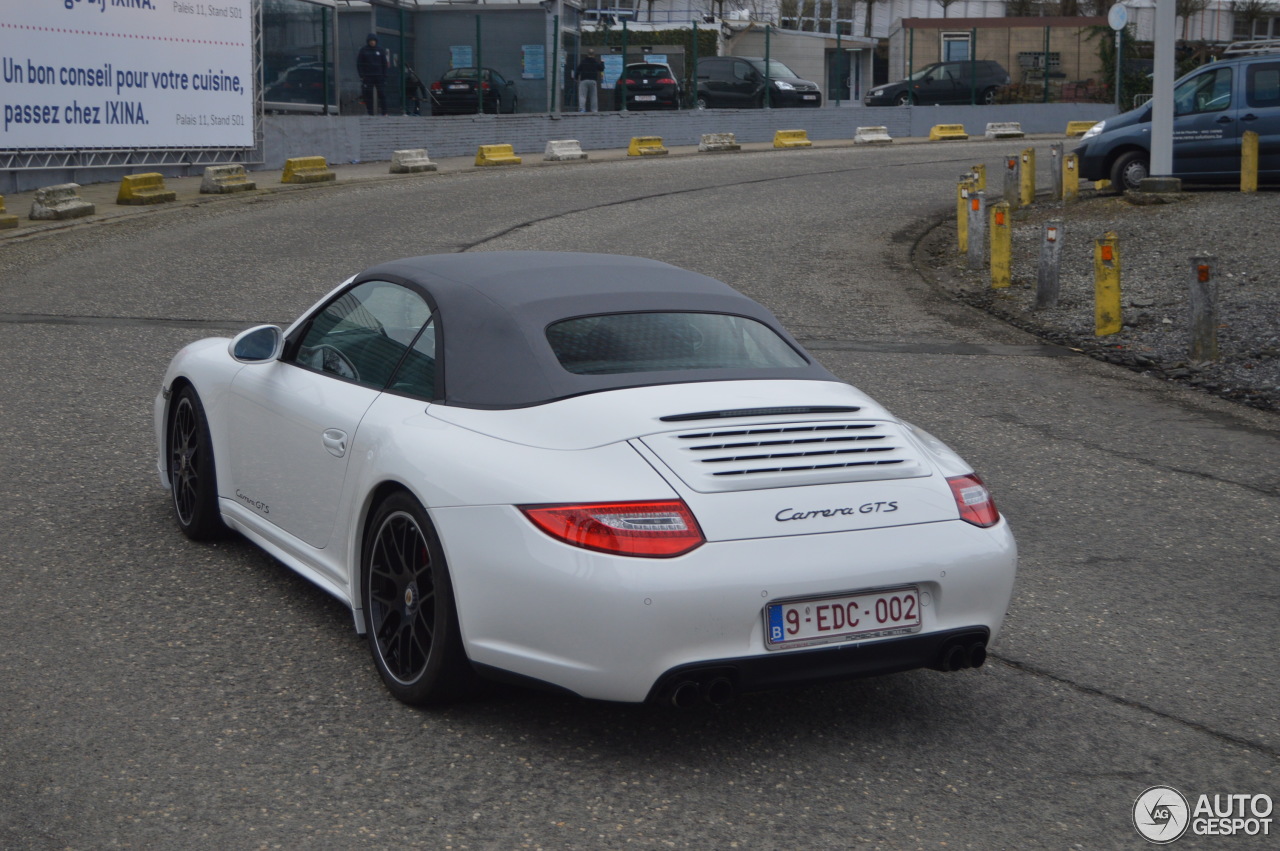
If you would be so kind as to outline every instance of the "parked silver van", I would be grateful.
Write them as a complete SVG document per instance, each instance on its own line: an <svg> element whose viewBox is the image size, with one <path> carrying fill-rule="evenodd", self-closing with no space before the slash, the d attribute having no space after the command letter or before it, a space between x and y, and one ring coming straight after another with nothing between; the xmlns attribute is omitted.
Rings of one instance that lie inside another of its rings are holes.
<svg viewBox="0 0 1280 851"><path fill-rule="evenodd" d="M1242 133L1252 130L1259 134L1259 183L1280 182L1280 40L1234 43L1219 61L1200 67L1177 80L1174 87L1173 176L1192 183L1234 182L1240 179ZM1074 152L1079 156L1080 176L1090 180L1109 179L1119 191L1135 189L1150 172L1151 103L1093 125Z"/></svg>

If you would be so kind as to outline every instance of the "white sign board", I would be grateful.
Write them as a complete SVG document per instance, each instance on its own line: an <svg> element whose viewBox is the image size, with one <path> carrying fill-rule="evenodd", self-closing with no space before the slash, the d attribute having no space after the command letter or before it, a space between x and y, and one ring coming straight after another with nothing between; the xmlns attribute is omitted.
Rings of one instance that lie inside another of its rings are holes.
<svg viewBox="0 0 1280 851"><path fill-rule="evenodd" d="M1116 31L1124 30L1128 23L1128 8L1122 3L1117 3L1110 8L1108 15L1109 26Z"/></svg>
<svg viewBox="0 0 1280 851"><path fill-rule="evenodd" d="M148 147L253 147L253 79L251 0L211 0L199 3L182 0L7 0L0 22L0 149Z"/></svg>

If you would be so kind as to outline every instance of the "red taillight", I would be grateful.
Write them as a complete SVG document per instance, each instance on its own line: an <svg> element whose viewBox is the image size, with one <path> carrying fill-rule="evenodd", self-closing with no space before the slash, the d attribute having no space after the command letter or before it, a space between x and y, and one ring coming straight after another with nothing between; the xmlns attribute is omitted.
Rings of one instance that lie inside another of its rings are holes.
<svg viewBox="0 0 1280 851"><path fill-rule="evenodd" d="M661 78L656 81L657 84L671 85L675 85L676 81L671 78Z"/></svg>
<svg viewBox="0 0 1280 851"><path fill-rule="evenodd" d="M484 82L481 84L481 88L487 91L488 90L490 89L490 85L488 82Z"/></svg>
<svg viewBox="0 0 1280 851"><path fill-rule="evenodd" d="M682 555L700 546L705 540L697 523L687 506L680 500L558 505L519 506L520 510L537 526L549 535L571 545L606 553L641 557L664 558Z"/></svg>
<svg viewBox="0 0 1280 851"><path fill-rule="evenodd" d="M947 479L959 510L961 519L974 525L985 528L995 525L999 520L1000 516L993 499L980 478L975 474L953 477Z"/></svg>
<svg viewBox="0 0 1280 851"><path fill-rule="evenodd" d="M443 90L443 86L441 82L435 80L430 86L431 91L439 92Z"/></svg>
<svg viewBox="0 0 1280 851"><path fill-rule="evenodd" d="M626 85L635 85L636 81L632 79L625 79L621 82Z"/></svg>

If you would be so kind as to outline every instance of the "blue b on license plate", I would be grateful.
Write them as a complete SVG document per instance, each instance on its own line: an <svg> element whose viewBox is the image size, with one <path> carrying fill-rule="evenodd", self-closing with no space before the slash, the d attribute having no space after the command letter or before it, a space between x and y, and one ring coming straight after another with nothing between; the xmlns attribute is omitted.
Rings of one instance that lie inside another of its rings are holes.
<svg viewBox="0 0 1280 851"><path fill-rule="evenodd" d="M914 633L921 629L921 613L918 587L907 586L898 588L857 593L838 596L770 603L765 609L766 649L798 647Z"/></svg>

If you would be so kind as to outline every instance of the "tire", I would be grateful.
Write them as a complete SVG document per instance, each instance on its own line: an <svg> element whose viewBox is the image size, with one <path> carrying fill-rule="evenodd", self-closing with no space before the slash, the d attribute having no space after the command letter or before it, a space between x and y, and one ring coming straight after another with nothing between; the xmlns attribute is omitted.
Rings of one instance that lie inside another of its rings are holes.
<svg viewBox="0 0 1280 851"><path fill-rule="evenodd" d="M413 706L440 705L475 694L478 681L463 648L450 577L439 540L424 509L408 494L401 492L389 496L374 510L361 558L361 594L366 633L374 663L389 691L399 700Z"/></svg>
<svg viewBox="0 0 1280 851"><path fill-rule="evenodd" d="M990 87L983 91L980 96L979 103L987 105L992 105L996 103L997 97L997 87Z"/></svg>
<svg viewBox="0 0 1280 851"><path fill-rule="evenodd" d="M510 110L509 109L508 114L516 114L518 110L518 98L513 97Z"/></svg>
<svg viewBox="0 0 1280 851"><path fill-rule="evenodd" d="M905 91L898 94L894 99L894 105L899 106L904 106L911 105L912 101L910 93Z"/></svg>
<svg viewBox="0 0 1280 851"><path fill-rule="evenodd" d="M695 100L694 107L697 109L705 109L709 108L709 104L707 98L702 95L698 95Z"/></svg>
<svg viewBox="0 0 1280 851"><path fill-rule="evenodd" d="M1143 151L1134 150L1125 152L1114 163L1111 170L1111 180L1113 188L1121 194L1128 190L1138 190L1141 180L1149 176L1149 166L1148 155Z"/></svg>
<svg viewBox="0 0 1280 851"><path fill-rule="evenodd" d="M169 481L173 508L179 528L189 538L195 540L213 540L227 532L218 508L216 476L211 440L206 415L197 393L188 384L179 391L170 407L167 448Z"/></svg>

